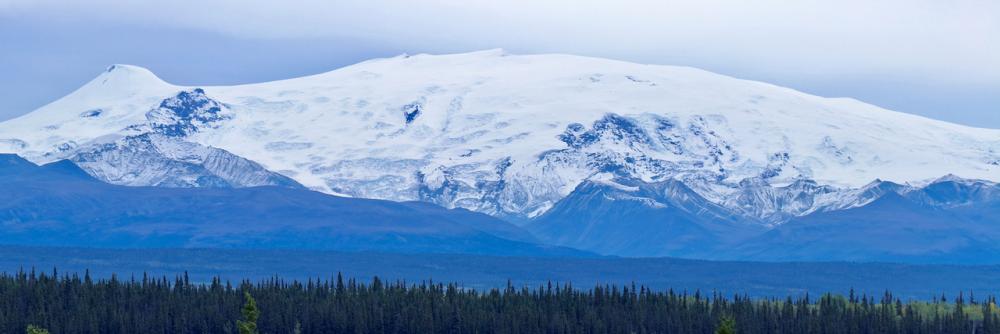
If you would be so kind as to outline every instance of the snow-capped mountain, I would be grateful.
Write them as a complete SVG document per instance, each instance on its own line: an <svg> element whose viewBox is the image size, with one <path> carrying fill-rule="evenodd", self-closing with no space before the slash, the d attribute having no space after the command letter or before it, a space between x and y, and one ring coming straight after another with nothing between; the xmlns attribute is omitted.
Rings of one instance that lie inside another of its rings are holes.
<svg viewBox="0 0 1000 334"><path fill-rule="evenodd" d="M138 170L132 161L165 159L204 166L206 158L189 159L168 153L170 145L190 145L231 153L310 188L333 194L379 199L428 201L448 207L461 207L522 221L542 215L587 180L606 173L650 183L678 180L708 201L770 225L813 213L859 207L874 201L872 179L888 180L905 186L951 174L967 178L1000 181L1000 130L967 127L887 110L851 99L819 97L764 83L737 79L687 67L658 66L565 55L511 55L499 50L461 54L404 56L372 60L314 76L264 83L220 87L183 87L164 82L144 68L116 64L74 93L19 118L0 123L0 152L18 153L39 164L69 157L104 181L122 184L155 184L169 163ZM236 186L272 184L283 178L255 168L229 170L229 183ZM136 137L148 139L157 150L135 150ZM199 185L200 172L191 172L180 184ZM266 176L245 178L245 172Z"/></svg>
<svg viewBox="0 0 1000 334"><path fill-rule="evenodd" d="M110 183L134 186L194 187L242 187L270 185L303 188L297 182L283 175L269 171L254 162L217 148L208 147L155 133L147 133L123 137L111 142L105 143L96 142L77 149L68 158L97 178Z"/></svg>

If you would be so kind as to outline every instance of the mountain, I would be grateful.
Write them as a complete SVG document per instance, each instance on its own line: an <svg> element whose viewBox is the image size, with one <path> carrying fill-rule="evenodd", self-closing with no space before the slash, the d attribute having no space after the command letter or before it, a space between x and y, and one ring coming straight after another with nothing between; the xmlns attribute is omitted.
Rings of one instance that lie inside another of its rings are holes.
<svg viewBox="0 0 1000 334"><path fill-rule="evenodd" d="M875 181L861 188L850 190L829 190L808 181L800 181L784 187L745 183L742 198L759 203L785 202L787 207L811 208L811 212L776 225L754 220L754 215L715 204L700 196L683 183L675 180L653 183L603 176L586 181L542 216L531 220L525 227L549 243L605 254L634 257L666 256L718 260L784 261L873 261L919 263L996 264L1000 254L1000 186L989 181L961 179L950 175L921 185L901 185L886 181ZM772 208L764 204L746 208Z"/></svg>
<svg viewBox="0 0 1000 334"><path fill-rule="evenodd" d="M106 143L94 143L86 147L77 149L67 158L86 170L95 177L113 184L136 186L187 187L223 187L281 186L295 188L304 188L301 184L285 176L268 170L257 163L217 148L208 147L155 133L128 136Z"/></svg>
<svg viewBox="0 0 1000 334"><path fill-rule="evenodd" d="M921 188L909 188L883 181L871 188L894 189L883 193L866 205L848 209L818 213L793 219L761 235L740 242L738 246L716 255L717 258L774 261L865 261L982 264L995 264L1000 256L1000 196L1000 187L990 182L948 179L936 181Z"/></svg>
<svg viewBox="0 0 1000 334"><path fill-rule="evenodd" d="M84 175L115 185L60 186L50 183L10 185L38 191L8 194L9 205L5 222L33 222L29 231L6 234L10 241L27 242L46 225L49 242L80 242L137 245L126 239L154 231L151 243L164 246L257 245L353 250L372 249L498 253L564 251L538 244L547 243L603 254L630 256L679 256L715 259L981 262L989 260L1000 240L994 220L1000 215L1000 130L968 127L886 110L851 99L819 97L764 83L732 78L692 68L648 65L568 55L511 55L499 49L465 54L404 56L371 60L318 75L258 84L207 87L169 85L141 66L113 65L77 91L21 117L0 123L0 152L15 153L78 178ZM254 234L239 234L236 227L261 227ZM380 221L372 225L355 215L361 213Z"/></svg>
<svg viewBox="0 0 1000 334"><path fill-rule="evenodd" d="M130 187L101 183L67 159L39 166L14 155L0 154L0 244L126 248L251 248L543 256L589 256L593 253L634 257L681 257L720 260L789 261L878 261L916 263L995 264L1000 255L1000 185L988 181L963 179L949 176L918 185L903 185L878 180L852 192L854 199L843 208L814 212L773 227L706 199L682 182L673 180L652 183L605 174L595 175L541 216L532 220L522 228L487 215L463 209L446 209L427 202L397 202L339 197L303 189L273 186L237 188L208 188Z"/></svg>
<svg viewBox="0 0 1000 334"><path fill-rule="evenodd" d="M525 224L541 216L595 175L607 173L652 184L677 179L705 199L770 228L815 213L855 208L871 202L863 195L870 180L880 179L906 185L953 174L967 178L1000 181L1000 130L973 128L886 110L851 99L818 97L769 84L732 78L692 68L641 64L566 55L511 55L499 49L465 54L403 56L368 61L313 76L257 84L209 87L171 85L140 66L116 65L71 94L22 117L0 123L0 152L18 153L39 164L69 158L103 181L129 185L215 186L289 185L288 178L312 190L355 197L428 202L451 208L465 208ZM163 146L196 145L207 150L220 150L259 165L235 163L220 175L201 154L191 159L163 151Z"/></svg>
<svg viewBox="0 0 1000 334"><path fill-rule="evenodd" d="M708 256L715 249L731 246L735 242L764 231L763 227L708 201L680 182L673 180L655 183L645 183L633 180L596 179L586 181L580 185L568 196L560 201L550 210L526 226L544 240L553 244L588 250L604 254L647 257L652 256L664 256L698 258Z"/></svg>
<svg viewBox="0 0 1000 334"><path fill-rule="evenodd" d="M337 197L307 190L284 187L205 188L130 187L107 184L94 179L74 164L64 160L39 167L14 155L0 155L0 223L3 227L0 244L118 248L249 248L403 252L410 253L460 253L498 255L565 256L589 256L584 252L541 245L525 231L493 217L464 210L450 210L428 204Z"/></svg>
<svg viewBox="0 0 1000 334"><path fill-rule="evenodd" d="M996 183L983 180L973 180L965 179L952 175L948 175L940 178L923 187L916 192L911 192L910 197L914 200L923 204L957 209L969 206L974 206L985 203L989 203L995 206L1000 202L1000 186Z"/></svg>

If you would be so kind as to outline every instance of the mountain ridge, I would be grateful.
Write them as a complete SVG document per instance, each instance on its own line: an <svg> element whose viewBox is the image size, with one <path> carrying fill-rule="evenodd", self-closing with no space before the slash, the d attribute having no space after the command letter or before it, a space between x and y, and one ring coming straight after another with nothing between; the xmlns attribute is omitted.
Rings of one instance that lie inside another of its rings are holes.
<svg viewBox="0 0 1000 334"><path fill-rule="evenodd" d="M313 189L337 195L405 201L422 200L451 208L460 207L520 222L541 216L580 184L600 172L654 182L677 178L713 203L736 209L743 181L759 179L770 187L782 187L803 179L844 191L861 188L872 179L887 179L903 184L954 174L1000 182L1000 130L973 128L890 111L853 100L822 98L764 83L737 79L691 68L641 64L566 55L512 55L499 49L465 54L404 56L373 60L307 77L235 86L174 86L142 68L116 65L77 91L30 114L0 124L0 152L20 153L39 163L68 158L108 136L135 136L163 129L185 129L172 138L203 146L222 149ZM187 110L172 110L165 118L149 114L169 100L183 99L185 95L197 94L220 109L192 123ZM748 213L777 225L818 208L805 207L806 200Z"/></svg>
<svg viewBox="0 0 1000 334"><path fill-rule="evenodd" d="M1000 251L1000 230L996 217L1000 216L1000 185L983 181L942 178L920 187L905 186L886 181L874 181L863 190L853 192L858 199L848 205L796 217L777 225L760 224L735 210L713 205L677 181L646 183L637 180L617 179L585 182L548 212L528 223L525 227L549 243L591 251L601 254L631 257L665 256L727 261L843 261L970 264L995 264Z"/></svg>
<svg viewBox="0 0 1000 334"><path fill-rule="evenodd" d="M429 204L399 203L379 200L344 198L296 188L270 186L239 188L196 188L128 187L103 183L66 160L38 166L14 155L0 154L0 225L5 229L0 235L0 244L40 246L119 248L184 248L297 249L415 253L452 253L545 256L595 256L590 253L565 248L543 245L518 227L483 214L450 210Z"/></svg>
<svg viewBox="0 0 1000 334"><path fill-rule="evenodd" d="M855 193L865 204L796 217L782 224L769 226L733 210L711 202L677 179L651 183L603 174L584 182L547 212L520 227L465 209L445 209L427 202L393 202L364 199L342 198L301 189L284 187L206 188L126 187L100 182L68 159L40 166L14 155L0 154L0 224L5 227L0 243L25 245L129 248L191 247L230 248L298 249L545 256L577 256L672 257L732 261L841 261L968 264L995 264L1000 252L1000 236L995 219L1000 213L1000 185L992 182L945 177L919 187L877 180Z"/></svg>

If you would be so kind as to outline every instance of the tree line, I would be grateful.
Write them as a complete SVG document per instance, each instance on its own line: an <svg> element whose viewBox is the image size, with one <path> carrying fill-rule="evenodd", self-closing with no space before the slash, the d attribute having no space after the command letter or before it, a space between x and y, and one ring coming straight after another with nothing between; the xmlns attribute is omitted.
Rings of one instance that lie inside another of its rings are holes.
<svg viewBox="0 0 1000 334"><path fill-rule="evenodd" d="M536 287L516 287L510 284L501 289L467 289L458 284L390 282L376 278L364 282L340 276L324 280L288 281L277 278L256 282L244 281L233 284L214 278L211 283L192 283L185 274L172 279L157 277L92 279L89 275L25 272L0 274L0 333L23 333L29 328L55 333L476 333L756 333L1000 333L1000 316L994 296L979 300L963 293L950 300L941 296L931 301L903 301L887 292L880 296L848 294L762 299L695 292L654 291L640 285L612 286L603 285L585 289L554 283Z"/></svg>

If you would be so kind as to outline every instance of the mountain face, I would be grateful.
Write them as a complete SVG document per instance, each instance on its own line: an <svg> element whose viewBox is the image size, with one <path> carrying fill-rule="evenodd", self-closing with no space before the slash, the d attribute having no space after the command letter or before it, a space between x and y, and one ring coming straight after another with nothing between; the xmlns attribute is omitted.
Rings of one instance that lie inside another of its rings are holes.
<svg viewBox="0 0 1000 334"><path fill-rule="evenodd" d="M543 246L525 231L496 218L463 210L450 210L424 203L398 203L386 201L337 197L307 190L282 187L206 188L127 187L108 184L94 179L74 164L64 160L41 166L37 166L16 156L0 154L0 224L3 228L0 243L39 246L123 248L165 248L169 247L303 249L437 253L463 253L497 255L568 256L589 256L588 253L556 247Z"/></svg>
<svg viewBox="0 0 1000 334"><path fill-rule="evenodd" d="M691 68L647 65L564 55L516 56L497 50L444 56L418 55L372 60L319 75L266 83L220 87L185 87L167 84L146 69L117 64L71 94L20 118L0 123L0 152L18 153L38 163L70 158L100 180L129 185L212 186L290 185L289 179L310 189L353 197L430 202L451 208L460 207L524 223L542 215L592 177L601 173L651 183L679 180L704 199L771 227L814 213L858 207L871 201L853 202L873 179L890 180L903 185L952 174L992 181L1000 181L1000 131L966 127L885 110L853 100L822 98L767 84L731 78ZM204 152L194 157L175 154L163 147L190 145L235 155L223 160L236 162L214 167Z"/></svg>
<svg viewBox="0 0 1000 334"><path fill-rule="evenodd" d="M879 180L862 188L845 192L839 202L827 202L822 209L775 226L764 224L738 211L713 204L678 181L647 183L635 180L602 179L585 182L546 213L530 222L526 227L547 242L605 254L628 256L668 256L720 260L785 261L868 261L928 263L996 264L1000 251L1000 184L946 177L921 186L907 186ZM815 185L797 184L761 194L782 194L794 187L816 190Z"/></svg>
<svg viewBox="0 0 1000 334"><path fill-rule="evenodd" d="M1000 185L979 181L971 182L948 180L939 180L920 188L909 188L888 184L895 191L888 191L867 205L850 209L819 213L794 219L763 234L741 242L737 246L717 256L723 258L755 259L773 261L831 260L854 261L919 262L982 264L995 264L1000 256L1000 196Z"/></svg>
<svg viewBox="0 0 1000 334"><path fill-rule="evenodd" d="M633 180L618 180L597 179L586 181L546 213L532 221L527 227L544 240L553 244L589 250L599 253L626 256L663 256L700 258L708 256L715 250L731 246L735 242L763 232L763 227L703 198L679 181L672 180L654 183L645 183Z"/></svg>
<svg viewBox="0 0 1000 334"><path fill-rule="evenodd" d="M42 154L47 159L69 159L98 179L114 184L134 186L194 187L230 187L279 186L302 188L301 184L288 177L270 171L259 164L221 149L185 140L190 134L212 128L216 123L232 117L221 104L206 97L202 89L184 90L165 99L145 114L145 122L133 124L116 133L110 133L86 142L69 141L61 144L53 151ZM80 114L80 118L95 119L105 116L105 110L97 108ZM116 65L108 71L121 71Z"/></svg>
<svg viewBox="0 0 1000 334"><path fill-rule="evenodd" d="M758 82L740 80L690 68L646 65L566 55L515 56L497 50L444 56L418 55L372 60L314 76L258 84L218 87L184 87L163 82L147 69L116 64L73 93L24 116L0 123L0 153L16 153L40 164L69 160L97 180L138 189L112 189L165 207L129 202L141 211L123 211L111 201L92 207L80 198L29 197L36 203L59 203L79 210L11 207L7 221L54 220L53 235L87 234L84 225L108 221L149 227L158 215L178 220L213 221L177 238L178 245L240 244L253 243L340 249L393 248L442 250L440 243L456 241L455 250L471 251L477 244L490 253L506 246L536 249L539 241L598 253L629 256L680 256L712 259L946 261L981 263L1000 243L995 222L1000 215L1000 130L972 128L890 111L849 99L824 98ZM446 219L417 218L432 231L457 231L459 236L398 232L396 224L377 237L347 233L364 225L343 197L325 197L302 188L340 196L402 202L355 202L379 204L363 214L396 219L444 215L439 206L449 208ZM288 226L289 216L318 227L286 234L267 228L262 239L237 238L222 222L256 221L260 216L265 226ZM323 213L351 229L324 230L328 221L296 211ZM266 199L289 207L248 207ZM120 231L99 223L94 229L117 236ZM522 227L500 224L481 213L515 222ZM162 194L202 198L194 204ZM74 215L72 225L58 219L58 214ZM164 208L185 207L183 218ZM232 207L246 211L230 218ZM166 187L162 193L142 186Z"/></svg>
<svg viewBox="0 0 1000 334"><path fill-rule="evenodd" d="M192 187L223 187L281 186L295 188L304 188L299 183L283 175L269 171L257 163L238 156L221 149L204 146L157 133L146 133L137 135L131 135L106 143L96 143L74 150L67 158L97 178L109 183L133 186Z"/></svg>

